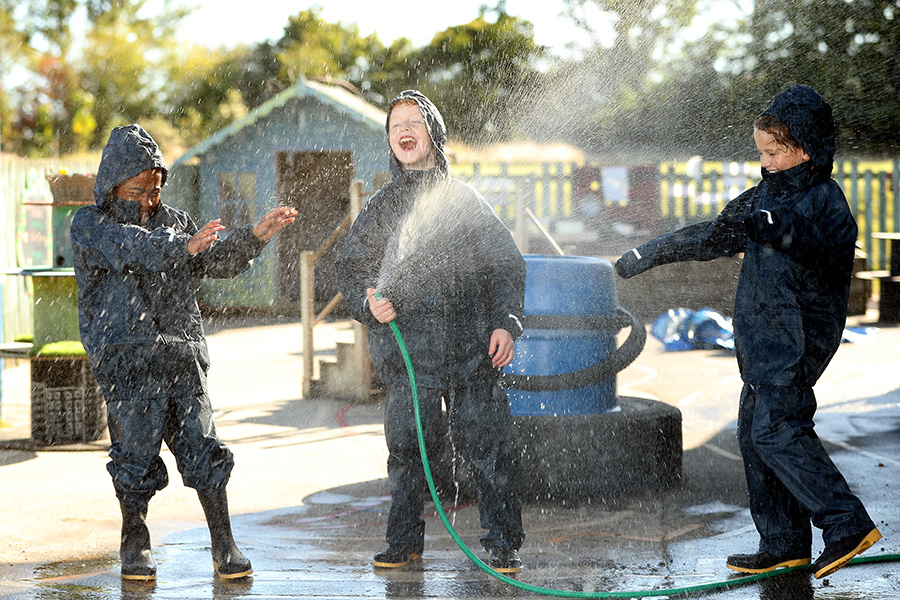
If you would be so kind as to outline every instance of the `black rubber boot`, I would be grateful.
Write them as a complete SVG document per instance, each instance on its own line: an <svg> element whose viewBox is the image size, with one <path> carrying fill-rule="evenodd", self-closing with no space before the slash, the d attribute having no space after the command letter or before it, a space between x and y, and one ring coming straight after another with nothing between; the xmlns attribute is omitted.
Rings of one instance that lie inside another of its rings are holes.
<svg viewBox="0 0 900 600"><path fill-rule="evenodd" d="M751 574L758 574L770 572L778 569L802 566L810 564L811 558L804 552L796 553L792 556L782 557L777 557L765 551L760 551L753 554L737 554L727 557L726 567L735 571Z"/></svg>
<svg viewBox="0 0 900 600"><path fill-rule="evenodd" d="M234 541L231 526L226 493L223 488L215 497L209 497L198 491L198 496L206 517L210 533L212 557L216 576L223 579L234 579L246 577L252 574L252 568L250 560L245 557L237 547Z"/></svg>
<svg viewBox="0 0 900 600"><path fill-rule="evenodd" d="M373 559L373 566L380 568L398 568L408 565L411 561L415 561L420 559L422 555L423 549L405 545L397 544L389 544L376 554Z"/></svg>
<svg viewBox="0 0 900 600"><path fill-rule="evenodd" d="M156 579L156 566L151 553L151 544L149 532L146 523L147 505L137 508L120 501L120 506L123 520L122 524L120 548L121 568L121 578L127 580L152 581Z"/></svg>
<svg viewBox="0 0 900 600"><path fill-rule="evenodd" d="M820 557L814 562L813 569L817 579L827 576L846 565L854 556L863 552L877 542L882 536L876 527L869 531L865 531L855 535L843 538L826 545Z"/></svg>
<svg viewBox="0 0 900 600"><path fill-rule="evenodd" d="M523 563L516 549L509 547L497 547L490 550L490 566L499 573L517 573L523 569Z"/></svg>

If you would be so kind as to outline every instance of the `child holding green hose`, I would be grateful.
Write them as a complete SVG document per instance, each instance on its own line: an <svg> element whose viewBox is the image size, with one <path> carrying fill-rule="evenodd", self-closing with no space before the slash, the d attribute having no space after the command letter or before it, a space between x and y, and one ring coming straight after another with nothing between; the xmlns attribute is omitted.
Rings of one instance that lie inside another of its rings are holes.
<svg viewBox="0 0 900 600"><path fill-rule="evenodd" d="M373 565L383 568L399 568L421 557L424 545L425 476L418 445L410 383L404 361L389 325L394 320L402 331L415 369L427 455L437 456L445 427L443 402L456 448L470 466L477 494L482 528L487 530L480 543L490 554L490 566L507 574L523 568L518 552L523 540L514 430L506 393L498 386L499 369L512 362L515 338L521 334L526 265L509 232L486 201L472 187L451 178L444 150L446 131L440 112L424 94L411 90L399 94L390 104L387 124L392 180L371 198L355 222L336 265L339 284L352 316L369 327L369 342L374 365L385 388L385 435L389 451L388 470L393 492L385 548L375 555Z"/></svg>

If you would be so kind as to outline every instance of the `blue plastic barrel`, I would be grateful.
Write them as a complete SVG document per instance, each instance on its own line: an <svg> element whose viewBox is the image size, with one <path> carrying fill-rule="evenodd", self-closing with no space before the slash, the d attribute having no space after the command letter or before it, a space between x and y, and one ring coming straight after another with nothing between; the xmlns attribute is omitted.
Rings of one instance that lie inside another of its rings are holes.
<svg viewBox="0 0 900 600"><path fill-rule="evenodd" d="M616 350L616 327L597 328L584 325L599 317L615 318L618 305L613 268L608 260L593 257L525 255L526 264L525 321L523 334L516 342L515 359L503 370L518 376L556 375L578 371L603 361ZM605 379L579 387L549 391L527 391L513 388L507 389L512 415L580 415L605 413L617 408L616 376Z"/></svg>

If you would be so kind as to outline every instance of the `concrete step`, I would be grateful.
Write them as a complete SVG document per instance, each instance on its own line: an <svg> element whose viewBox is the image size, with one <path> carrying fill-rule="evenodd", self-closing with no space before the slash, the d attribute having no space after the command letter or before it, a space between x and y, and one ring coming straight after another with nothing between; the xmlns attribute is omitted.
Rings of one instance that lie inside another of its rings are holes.
<svg viewBox="0 0 900 600"><path fill-rule="evenodd" d="M333 357L317 357L319 376L313 381L312 392L316 395L321 395L359 402L366 402L371 400L373 395L381 390L372 389L372 372L367 350L360 357L360 350L354 342L337 342L335 346L335 353Z"/></svg>

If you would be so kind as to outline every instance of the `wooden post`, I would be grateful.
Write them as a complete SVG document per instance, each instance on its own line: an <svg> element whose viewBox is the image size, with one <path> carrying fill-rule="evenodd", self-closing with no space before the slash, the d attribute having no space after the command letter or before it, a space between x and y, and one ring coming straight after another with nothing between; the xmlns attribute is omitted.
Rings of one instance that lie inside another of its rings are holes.
<svg viewBox="0 0 900 600"><path fill-rule="evenodd" d="M314 361L315 357L314 340L315 298L314 273L315 261L315 253L311 251L302 251L300 255L301 264L300 268L302 352L301 397L307 398L312 388Z"/></svg>
<svg viewBox="0 0 900 600"><path fill-rule="evenodd" d="M537 200L534 212L540 217L549 218L556 215L551 204L550 189L550 180L549 166L546 162L542 164L541 186L542 190L541 197Z"/></svg>
<svg viewBox="0 0 900 600"><path fill-rule="evenodd" d="M369 355L367 329L364 325L354 320L352 325L353 335L353 351L354 371L360 375L360 382L357 400L362 401L367 401L371 392L372 384L371 360ZM364 200L363 181L356 180L351 183L350 194L350 214L355 219L362 209Z"/></svg>
<svg viewBox="0 0 900 600"><path fill-rule="evenodd" d="M890 177L891 183L893 203L892 209L893 219L893 232L900 232L900 162L895 158L892 162L892 173Z"/></svg>
<svg viewBox="0 0 900 600"><path fill-rule="evenodd" d="M364 198L363 185L361 181L354 181L349 185L350 214L329 239L327 239L317 251L301 251L300 256L300 296L302 360L301 387L301 397L308 398L314 387L313 377L315 365L314 328L334 307L341 300L341 294L337 295L325 306L320 314L316 316L315 291L315 265L318 260L338 237L340 231L347 227L362 209ZM366 327L355 323L354 328L354 342L350 356L350 360L353 364L346 366L348 372L359 374L362 378L358 399L367 399L370 393L372 376L368 352Z"/></svg>
<svg viewBox="0 0 900 600"><path fill-rule="evenodd" d="M359 180L355 180L351 182L350 191L350 213L354 218L362 210L363 204L363 182Z"/></svg>
<svg viewBox="0 0 900 600"><path fill-rule="evenodd" d="M514 238L520 252L523 254L529 253L528 224L529 218L526 213L530 199L534 193L535 186L533 177L529 175L520 180L516 187L515 200L515 226Z"/></svg>

